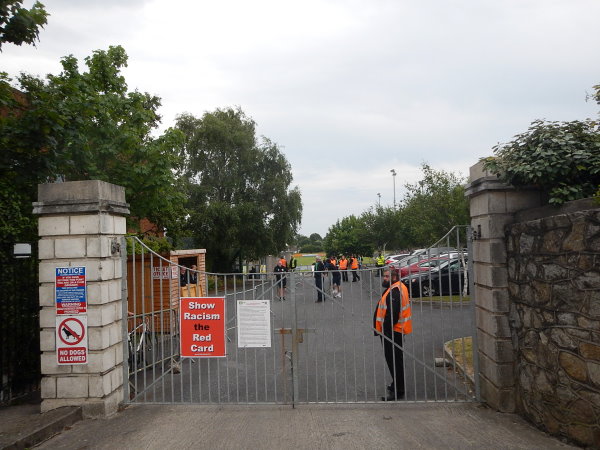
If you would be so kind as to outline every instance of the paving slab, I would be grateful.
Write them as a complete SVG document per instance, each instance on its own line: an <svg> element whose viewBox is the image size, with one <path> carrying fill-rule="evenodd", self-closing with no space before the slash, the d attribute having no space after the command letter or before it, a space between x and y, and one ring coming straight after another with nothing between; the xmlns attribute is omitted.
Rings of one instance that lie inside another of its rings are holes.
<svg viewBox="0 0 600 450"><path fill-rule="evenodd" d="M9 406L0 408L0 449L4 450L28 448L46 440L82 418L81 408L77 407L64 407L43 413L40 413L40 404L23 404L21 405Z"/></svg>
<svg viewBox="0 0 600 450"><path fill-rule="evenodd" d="M40 449L161 449L168 448L189 449L193 448L228 449L350 449L385 448L408 449L562 449L575 448L535 429L517 415L494 412L482 405L474 403L441 403L403 404L383 405L301 405L293 409L289 406L269 405L218 406L188 405L132 405L111 418L80 421L65 431L40 445Z"/></svg>

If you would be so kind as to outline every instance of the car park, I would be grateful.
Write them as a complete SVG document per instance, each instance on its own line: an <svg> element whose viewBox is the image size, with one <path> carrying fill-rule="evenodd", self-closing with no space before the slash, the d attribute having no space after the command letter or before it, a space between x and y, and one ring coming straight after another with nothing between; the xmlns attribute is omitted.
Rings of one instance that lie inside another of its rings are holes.
<svg viewBox="0 0 600 450"><path fill-rule="evenodd" d="M411 298L444 295L457 295L464 291L464 284L466 280L464 263L462 258L454 258L440 264L438 267L427 272L411 274L400 279L407 286Z"/></svg>

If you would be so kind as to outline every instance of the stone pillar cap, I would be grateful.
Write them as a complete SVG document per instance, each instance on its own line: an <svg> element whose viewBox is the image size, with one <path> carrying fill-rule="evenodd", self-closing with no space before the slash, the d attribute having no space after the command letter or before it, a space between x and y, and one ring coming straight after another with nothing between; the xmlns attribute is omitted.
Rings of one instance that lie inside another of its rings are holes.
<svg viewBox="0 0 600 450"><path fill-rule="evenodd" d="M129 215L129 205L125 200L125 187L98 180L86 180L57 183L43 184L38 185L38 202L33 202L33 213L37 215L58 214L109 212L116 215Z"/></svg>

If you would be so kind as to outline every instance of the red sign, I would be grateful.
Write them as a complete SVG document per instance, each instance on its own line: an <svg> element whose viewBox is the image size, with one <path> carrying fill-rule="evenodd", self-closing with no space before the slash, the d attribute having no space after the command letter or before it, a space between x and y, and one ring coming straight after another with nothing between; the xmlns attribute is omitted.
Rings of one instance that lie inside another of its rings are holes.
<svg viewBox="0 0 600 450"><path fill-rule="evenodd" d="M57 363L60 365L87 364L88 347L87 342L87 316L80 316L57 317L56 324L56 333Z"/></svg>
<svg viewBox="0 0 600 450"><path fill-rule="evenodd" d="M180 323L181 327L180 340L181 357L193 358L226 357L225 301L224 297L182 297L180 301Z"/></svg>

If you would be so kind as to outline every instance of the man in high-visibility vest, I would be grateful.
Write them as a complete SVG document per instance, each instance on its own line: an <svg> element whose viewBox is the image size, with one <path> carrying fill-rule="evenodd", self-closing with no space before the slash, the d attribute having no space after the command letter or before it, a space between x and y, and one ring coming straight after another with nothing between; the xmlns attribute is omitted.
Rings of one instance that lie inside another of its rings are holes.
<svg viewBox="0 0 600 450"><path fill-rule="evenodd" d="M387 388L387 395L381 398L384 401L395 401L403 398L405 393L403 355L403 336L412 333L412 320L409 294L405 285L400 282L398 271L386 269L383 275L382 286L385 290L375 309L374 318L375 336L379 335L383 343L385 359L393 381Z"/></svg>
<svg viewBox="0 0 600 450"><path fill-rule="evenodd" d="M378 256L376 259L376 267L380 269L376 271L376 275L374 276L378 277L381 276L383 271L383 267L385 264L385 259L381 253L380 252Z"/></svg>
<svg viewBox="0 0 600 450"><path fill-rule="evenodd" d="M350 267L352 271L352 275L353 277L352 282L355 282L360 280L360 276L358 274L359 265L358 258L354 255L353 254L350 260Z"/></svg>
<svg viewBox="0 0 600 450"><path fill-rule="evenodd" d="M342 275L342 280L346 282L348 281L348 276L347 271L348 265L348 261L345 256L342 255L340 260L339 263L339 267L341 271Z"/></svg>

